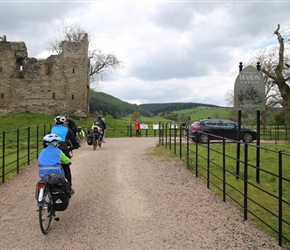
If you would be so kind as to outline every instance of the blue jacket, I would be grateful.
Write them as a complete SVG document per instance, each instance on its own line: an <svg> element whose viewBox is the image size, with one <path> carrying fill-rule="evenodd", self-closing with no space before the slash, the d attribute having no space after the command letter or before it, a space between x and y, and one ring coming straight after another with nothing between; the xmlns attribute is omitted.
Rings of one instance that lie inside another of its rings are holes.
<svg viewBox="0 0 290 250"><path fill-rule="evenodd" d="M70 150L74 149L78 149L80 146L75 137L74 133L66 126L62 124L57 124L47 133L51 133L56 134L62 139L59 141L59 145L58 148L62 150L66 155L68 155Z"/></svg>
<svg viewBox="0 0 290 250"><path fill-rule="evenodd" d="M49 145L44 149L43 149L39 155L38 159L39 167L39 176L40 178L44 177L45 174L63 174L64 176L64 172L61 165L61 151L60 149L50 145Z"/></svg>
<svg viewBox="0 0 290 250"><path fill-rule="evenodd" d="M66 142L67 139L68 129L69 131L68 127L65 126L61 124L57 124L51 129L51 133L54 134L56 134L62 139L58 142Z"/></svg>

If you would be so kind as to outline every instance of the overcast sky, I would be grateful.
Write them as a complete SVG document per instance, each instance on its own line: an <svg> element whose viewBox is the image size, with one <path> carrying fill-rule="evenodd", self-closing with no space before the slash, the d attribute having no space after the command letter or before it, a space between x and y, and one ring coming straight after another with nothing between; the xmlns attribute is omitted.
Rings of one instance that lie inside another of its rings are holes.
<svg viewBox="0 0 290 250"><path fill-rule="evenodd" d="M234 89L235 80L239 72L239 62L244 62L244 66L255 50L278 43L273 33L279 23L282 31L290 28L290 1L280 1L276 0L266 1L160 1L108 1L6 1L0 0L0 36L6 35L8 41L24 41L28 49L29 57L41 58L49 56L46 50L46 43L51 40L60 36L60 22L76 23L88 30L92 37L91 49L98 48L108 53L114 53L124 64L124 69L113 74L104 79L97 90L104 92L122 100L134 104L180 102L195 102L226 106L225 95L228 91Z"/></svg>

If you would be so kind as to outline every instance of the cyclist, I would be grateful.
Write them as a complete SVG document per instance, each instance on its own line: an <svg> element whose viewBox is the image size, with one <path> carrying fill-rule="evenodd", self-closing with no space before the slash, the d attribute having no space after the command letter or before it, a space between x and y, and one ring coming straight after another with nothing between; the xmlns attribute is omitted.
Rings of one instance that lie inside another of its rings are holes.
<svg viewBox="0 0 290 250"><path fill-rule="evenodd" d="M106 124L105 123L102 119L102 115L98 115L97 119L95 120L93 126L95 125L101 128L102 132L103 135L103 131L104 132L106 128ZM102 139L103 141L103 138Z"/></svg>
<svg viewBox="0 0 290 250"><path fill-rule="evenodd" d="M69 158L56 146L58 146L58 142L61 138L58 135L54 134L47 134L47 135L43 137L43 141L46 146L41 152L39 155L38 159L39 167L39 176L42 180L45 174L64 174L63 167L62 169L61 163L66 164L70 164L71 162L70 158Z"/></svg>
<svg viewBox="0 0 290 250"><path fill-rule="evenodd" d="M103 143L105 143L105 139L106 125L105 118L102 118L103 124L104 122L103 136Z"/></svg>
<svg viewBox="0 0 290 250"><path fill-rule="evenodd" d="M60 178L61 183L64 185L68 193L71 195L73 194L73 190L71 188L70 184L65 178L64 171L62 167L62 164L70 164L71 162L70 158L67 157L58 147L58 143L61 139L58 135L54 134L47 134L47 135L43 137L43 141L46 146L40 153L38 157L39 171L39 178L44 179L46 174L47 175L54 175L63 176L63 178Z"/></svg>
<svg viewBox="0 0 290 250"><path fill-rule="evenodd" d="M76 137L77 137L79 130L79 128L76 124L72 118L69 117L63 116L66 117L66 125L71 129L75 136Z"/></svg>
<svg viewBox="0 0 290 250"><path fill-rule="evenodd" d="M66 117L61 115L57 116L56 116L54 120L55 126L53 126L49 133L57 134L61 139L59 141L59 149L61 149L66 156L71 159L72 156L71 156L70 152L74 149L78 149L80 146L75 137L74 133L70 130L66 124ZM72 186L72 178L71 173L70 164L62 164L63 169L65 174L65 177L69 182Z"/></svg>

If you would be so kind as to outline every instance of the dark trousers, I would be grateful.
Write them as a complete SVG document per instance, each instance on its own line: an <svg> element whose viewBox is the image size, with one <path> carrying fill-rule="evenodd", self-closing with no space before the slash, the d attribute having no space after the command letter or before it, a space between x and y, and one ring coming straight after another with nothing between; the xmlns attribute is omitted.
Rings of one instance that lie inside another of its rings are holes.
<svg viewBox="0 0 290 250"><path fill-rule="evenodd" d="M70 164L62 164L62 167L64 171L65 177L72 186L72 177L71 173ZM65 154L67 157L71 159L71 157L70 153L63 150L62 150Z"/></svg>
<svg viewBox="0 0 290 250"><path fill-rule="evenodd" d="M64 164L63 163L62 167L64 171L65 175L65 177L72 186L72 179L70 165Z"/></svg>

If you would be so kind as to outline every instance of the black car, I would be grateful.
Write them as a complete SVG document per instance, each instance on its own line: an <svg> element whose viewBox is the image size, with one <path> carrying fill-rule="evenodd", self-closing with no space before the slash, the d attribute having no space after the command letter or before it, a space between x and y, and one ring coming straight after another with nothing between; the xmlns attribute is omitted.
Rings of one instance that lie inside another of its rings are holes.
<svg viewBox="0 0 290 250"><path fill-rule="evenodd" d="M217 140L223 138L237 140L238 123L229 120L221 119L204 119L193 122L190 126L189 129L189 136L192 140L203 143L207 143L209 139L210 140ZM251 142L257 138L257 131L251 128L241 126L240 139L247 143ZM202 131L204 133L198 133Z"/></svg>

